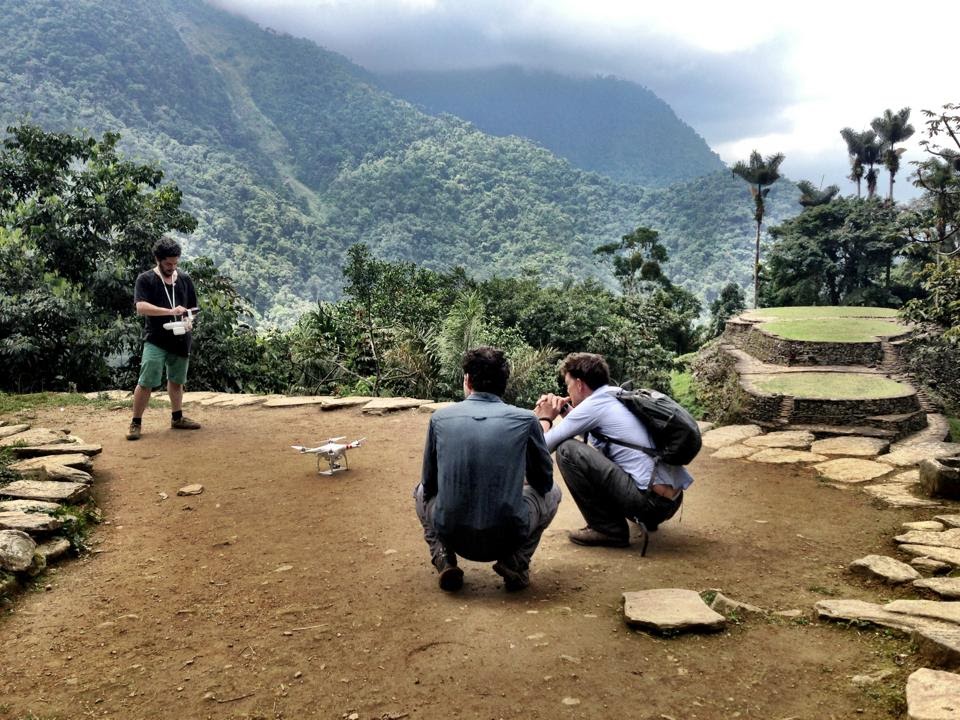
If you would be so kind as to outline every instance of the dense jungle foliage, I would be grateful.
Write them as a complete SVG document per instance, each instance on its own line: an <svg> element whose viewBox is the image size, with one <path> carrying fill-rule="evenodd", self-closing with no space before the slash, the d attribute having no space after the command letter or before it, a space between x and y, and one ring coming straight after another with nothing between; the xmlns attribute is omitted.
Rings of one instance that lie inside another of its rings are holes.
<svg viewBox="0 0 960 720"><path fill-rule="evenodd" d="M106 0L94 3L51 0L3 1L0 28L0 128L26 121L54 132L118 133L125 154L156 166L183 191L183 206L198 222L185 247L188 255L209 257L251 303L260 323L289 327L319 300L334 301L343 293L339 269L348 246L363 241L377 257L417 263L442 273L460 265L478 278L540 271L551 284L595 278L612 290L617 282L591 251L642 225L658 230L673 259L666 272L708 303L731 278L745 283L753 267L742 241L751 224L749 208L727 172L655 192L580 169L536 143L517 137L493 137L454 116L431 117L381 89L370 73L312 43L269 31L197 0ZM608 130L568 142L609 142L611 163L629 146L629 158L659 158L656 182L691 177L700 163L716 163L700 138L637 85L604 79L585 83L583 92L600 92L597 125ZM565 82L548 76L532 76L547 90ZM797 212L795 204L785 199L782 216L773 211L772 222ZM637 127L652 129L641 137Z"/></svg>
<svg viewBox="0 0 960 720"><path fill-rule="evenodd" d="M379 77L380 86L433 114L447 113L468 120L486 133L499 136L514 135L531 139L581 168L591 170L625 183L661 188L726 169L721 160L695 131L680 120L666 103L641 85L611 77L571 78L553 72L528 70L513 65L489 69L407 72Z"/></svg>

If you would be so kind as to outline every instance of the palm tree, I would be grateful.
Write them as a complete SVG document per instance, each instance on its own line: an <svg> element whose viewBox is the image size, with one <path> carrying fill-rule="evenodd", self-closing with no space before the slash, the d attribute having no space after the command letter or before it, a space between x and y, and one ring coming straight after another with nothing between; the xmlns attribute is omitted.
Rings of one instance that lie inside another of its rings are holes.
<svg viewBox="0 0 960 720"><path fill-rule="evenodd" d="M780 178L778 168L786 157L781 153L771 155L764 159L755 149L751 154L748 164L740 161L735 164L732 169L733 174L748 182L755 202L755 219L757 226L754 271L754 308L758 307L759 281L760 247L761 228L765 209L764 201L769 191L769 187Z"/></svg>
<svg viewBox="0 0 960 720"><path fill-rule="evenodd" d="M851 164L851 173L849 178L857 184L857 197L861 198L861 181L865 175L864 166L869 165L871 171L867 173L868 193L871 197L876 187L876 173L873 167L879 160L879 146L876 140L876 133L872 130L863 131L859 133L848 127L839 131L846 143ZM870 190L872 181L873 192Z"/></svg>
<svg viewBox="0 0 960 720"><path fill-rule="evenodd" d="M801 192L799 203L806 208L827 204L839 193L839 187L835 185L831 185L824 189L817 188L810 182L806 180L802 180L796 183Z"/></svg>
<svg viewBox="0 0 960 720"><path fill-rule="evenodd" d="M888 199L893 202L893 188L895 175L899 169L899 160L905 149L896 149L895 144L907 140L914 134L915 130L913 126L909 124L910 108L906 107L894 114L890 109L885 110L883 116L876 118L871 122L871 126L880 138L883 148L883 162L889 172L889 192Z"/></svg>

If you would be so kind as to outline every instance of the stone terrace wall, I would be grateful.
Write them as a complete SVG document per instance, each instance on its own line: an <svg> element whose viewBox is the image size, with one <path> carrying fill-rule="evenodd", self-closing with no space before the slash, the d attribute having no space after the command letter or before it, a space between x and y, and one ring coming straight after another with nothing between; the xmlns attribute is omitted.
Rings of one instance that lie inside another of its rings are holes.
<svg viewBox="0 0 960 720"><path fill-rule="evenodd" d="M789 340L775 336L759 328L753 323L737 320L730 320L725 327L724 337L737 347L763 362L782 365L853 365L870 366L878 364L882 358L882 348L879 341L843 343L837 342L813 342Z"/></svg>
<svg viewBox="0 0 960 720"><path fill-rule="evenodd" d="M869 417L888 415L897 415L913 413L920 409L919 402L915 394L900 397L850 400L795 398L790 421L796 423L822 423L838 425L853 425L862 424L865 419Z"/></svg>

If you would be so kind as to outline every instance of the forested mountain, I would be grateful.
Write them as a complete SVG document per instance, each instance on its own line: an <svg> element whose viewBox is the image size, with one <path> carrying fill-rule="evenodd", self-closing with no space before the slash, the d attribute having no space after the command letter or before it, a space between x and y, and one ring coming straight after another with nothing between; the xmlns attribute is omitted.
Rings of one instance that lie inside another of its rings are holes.
<svg viewBox="0 0 960 720"><path fill-rule="evenodd" d="M513 65L496 68L471 70L409 72L380 76L380 85L432 114L448 113L470 121L485 132L499 136L516 135L531 139L583 169L599 172L620 181L645 186L664 186L693 179L725 168L724 164L699 135L675 115L671 107L653 93L638 84L611 77L571 78L553 72L527 70Z"/></svg>
<svg viewBox="0 0 960 720"><path fill-rule="evenodd" d="M439 270L461 265L477 276L537 271L545 282L595 275L609 282L610 274L591 251L646 222L662 232L675 256L667 271L682 267L684 283L700 293L699 268L676 259L701 259L689 251L686 234L701 241L708 278L748 277L751 204L745 185L736 194L709 190L713 180L652 192L583 170L534 143L518 137L492 137L459 118L430 116L383 90L367 71L311 42L276 33L195 0L0 0L0 127L27 121L55 131L120 132L120 148L136 161L156 162L183 191L185 207L197 217L200 225L185 245L189 254L208 254L268 320L287 323L316 300L338 297L342 283L340 271L346 248L360 240L386 260L411 260Z"/></svg>

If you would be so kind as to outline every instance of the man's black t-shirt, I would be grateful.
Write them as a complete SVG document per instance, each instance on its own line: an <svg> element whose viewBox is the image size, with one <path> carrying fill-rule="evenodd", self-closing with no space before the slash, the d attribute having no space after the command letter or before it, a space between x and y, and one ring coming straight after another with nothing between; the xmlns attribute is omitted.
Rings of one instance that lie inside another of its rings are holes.
<svg viewBox="0 0 960 720"><path fill-rule="evenodd" d="M197 308L197 300L193 282L185 272L178 270L175 284L167 285L155 269L142 272L138 277L135 284L134 303L143 301L159 307L169 307L182 306L188 308ZM171 315L162 316L144 316L144 340L171 353L184 357L189 357L192 340L192 331L181 335L176 335L170 330L162 328L164 323L180 319Z"/></svg>

